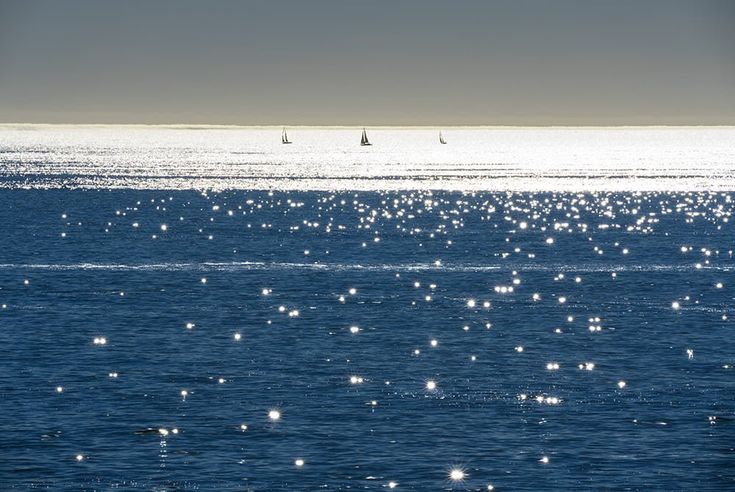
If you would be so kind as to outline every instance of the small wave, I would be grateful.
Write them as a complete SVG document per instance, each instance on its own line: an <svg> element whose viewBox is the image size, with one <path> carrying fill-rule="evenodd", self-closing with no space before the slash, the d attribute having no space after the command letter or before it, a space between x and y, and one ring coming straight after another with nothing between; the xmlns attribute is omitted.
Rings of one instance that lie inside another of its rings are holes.
<svg viewBox="0 0 735 492"><path fill-rule="evenodd" d="M249 270L297 270L342 271L352 270L357 271L422 271L445 272L480 272L510 270L534 271L573 272L675 272L703 270L729 272L735 270L735 265L715 266L704 267L699 269L692 265L638 264L631 265L617 264L549 264L513 263L475 264L461 264L439 265L428 263L358 264L334 263L265 262L264 262L244 262L153 263L133 264L109 263L60 263L56 264L38 263L12 263L0 264L0 270L40 270L63 271L93 270L112 271L226 271Z"/></svg>

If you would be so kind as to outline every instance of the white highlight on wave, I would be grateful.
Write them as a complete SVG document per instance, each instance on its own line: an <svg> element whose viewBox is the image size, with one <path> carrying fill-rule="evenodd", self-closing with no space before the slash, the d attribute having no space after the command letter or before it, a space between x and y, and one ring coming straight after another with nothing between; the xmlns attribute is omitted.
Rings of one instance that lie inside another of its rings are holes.
<svg viewBox="0 0 735 492"><path fill-rule="evenodd" d="M333 271L346 270L377 271L431 271L454 272L477 272L515 269L527 271L554 271L566 269L572 269L579 272L683 272L706 269L688 265L644 264L576 264L572 265L548 263L543 264L523 263L472 264L436 265L432 263L404 263L360 264L326 263L270 262L243 262L162 263L146 263L136 264L114 263L60 263L56 264L40 263L0 263L0 270L57 270L61 271L88 270L109 270L130 271L141 270L164 271L221 271L244 270L297 269ZM707 266L707 270L727 272L735 271L735 266L731 265Z"/></svg>

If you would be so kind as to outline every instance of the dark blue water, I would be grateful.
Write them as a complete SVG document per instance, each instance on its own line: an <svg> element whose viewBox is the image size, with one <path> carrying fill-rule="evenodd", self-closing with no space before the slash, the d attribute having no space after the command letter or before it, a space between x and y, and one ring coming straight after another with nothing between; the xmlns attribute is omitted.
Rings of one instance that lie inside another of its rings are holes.
<svg viewBox="0 0 735 492"><path fill-rule="evenodd" d="M733 203L726 194L619 194L301 193L160 191L2 190L0 204L0 488L66 490L385 490L392 481L397 490L568 490L581 489L730 490L735 488L735 281ZM278 409L281 419L269 420L269 412Z"/></svg>

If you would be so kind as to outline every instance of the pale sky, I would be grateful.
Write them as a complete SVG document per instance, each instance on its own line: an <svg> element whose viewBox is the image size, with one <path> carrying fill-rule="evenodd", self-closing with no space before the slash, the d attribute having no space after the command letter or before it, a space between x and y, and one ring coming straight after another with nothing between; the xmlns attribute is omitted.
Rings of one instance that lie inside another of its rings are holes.
<svg viewBox="0 0 735 492"><path fill-rule="evenodd" d="M735 0L375 0L272 0L254 1L202 0L0 0L0 122L291 125L678 125L735 124Z"/></svg>

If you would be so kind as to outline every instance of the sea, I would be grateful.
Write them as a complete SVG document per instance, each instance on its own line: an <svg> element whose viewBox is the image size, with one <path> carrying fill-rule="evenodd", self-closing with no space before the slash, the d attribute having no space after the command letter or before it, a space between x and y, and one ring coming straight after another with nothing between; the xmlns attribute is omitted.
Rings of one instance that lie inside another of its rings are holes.
<svg viewBox="0 0 735 492"><path fill-rule="evenodd" d="M366 128L371 146L360 146L361 128L288 127L289 145L281 144L282 127L89 126L1 125L0 140L0 490L426 491L443 490L735 490L735 127L502 128L441 128L446 144L439 143L438 128Z"/></svg>

